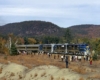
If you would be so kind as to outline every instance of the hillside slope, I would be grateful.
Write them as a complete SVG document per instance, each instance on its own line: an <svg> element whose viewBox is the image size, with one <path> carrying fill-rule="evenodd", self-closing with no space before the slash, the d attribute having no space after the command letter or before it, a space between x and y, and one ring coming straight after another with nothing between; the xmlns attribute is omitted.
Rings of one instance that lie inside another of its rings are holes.
<svg viewBox="0 0 100 80"><path fill-rule="evenodd" d="M35 37L50 36L57 36L61 37L64 36L64 35L66 28L62 28L58 26L57 25L50 22L42 21L23 21L25 22L13 23L7 24L3 26L0 27L0 34L3 35L9 35L7 34L12 33L17 36L26 37ZM71 31L73 36L76 37L82 37L95 38L100 37L100 25L93 25L88 24L84 25L76 25L69 27L68 27Z"/></svg>
<svg viewBox="0 0 100 80"><path fill-rule="evenodd" d="M86 24L88 25L77 25L69 27L69 28L72 32L74 35L75 36L79 37L83 37L96 38L100 37L100 25L90 25Z"/></svg>
<svg viewBox="0 0 100 80"><path fill-rule="evenodd" d="M62 30L63 29L58 26L50 22L40 21L23 21L25 22L16 23L12 23L5 25L1 27L0 28L0 33L3 34L8 35L6 34L13 33L14 35L21 36L29 36L27 37L34 36L39 36L52 35L50 36L54 35L55 36L62 35ZM59 33L60 31L61 33Z"/></svg>

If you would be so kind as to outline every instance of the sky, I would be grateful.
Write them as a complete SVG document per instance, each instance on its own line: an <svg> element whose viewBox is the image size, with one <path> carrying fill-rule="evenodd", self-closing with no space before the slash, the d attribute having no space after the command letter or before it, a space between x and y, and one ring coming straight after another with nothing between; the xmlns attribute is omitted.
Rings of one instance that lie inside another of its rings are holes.
<svg viewBox="0 0 100 80"><path fill-rule="evenodd" d="M4 25L8 23L20 22L25 21L30 21L39 20L44 21L51 22L61 27L65 27L63 28L69 27L74 25L87 24L94 24L99 25L100 23L100 0L0 0L0 25Z"/></svg>

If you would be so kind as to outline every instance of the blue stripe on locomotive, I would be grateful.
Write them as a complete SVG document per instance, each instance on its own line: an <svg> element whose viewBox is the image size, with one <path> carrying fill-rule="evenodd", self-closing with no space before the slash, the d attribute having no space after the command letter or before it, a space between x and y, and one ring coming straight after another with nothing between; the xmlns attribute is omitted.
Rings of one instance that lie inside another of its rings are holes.
<svg viewBox="0 0 100 80"><path fill-rule="evenodd" d="M81 52L85 52L87 50L87 46L89 45L85 44L79 44L78 46L79 48L80 53Z"/></svg>
<svg viewBox="0 0 100 80"><path fill-rule="evenodd" d="M43 51L41 50L43 50L43 45L41 43L39 46L39 50Z"/></svg>

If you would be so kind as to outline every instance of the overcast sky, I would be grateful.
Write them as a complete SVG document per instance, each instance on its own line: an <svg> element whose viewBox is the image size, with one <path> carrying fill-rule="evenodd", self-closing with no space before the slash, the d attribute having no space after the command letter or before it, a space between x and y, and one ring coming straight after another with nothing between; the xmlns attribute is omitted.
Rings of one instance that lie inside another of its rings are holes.
<svg viewBox="0 0 100 80"><path fill-rule="evenodd" d="M2 25L8 23L19 22L23 21L38 20L51 22L61 27L68 27L73 25L86 24L100 24L100 0L0 0L0 25Z"/></svg>

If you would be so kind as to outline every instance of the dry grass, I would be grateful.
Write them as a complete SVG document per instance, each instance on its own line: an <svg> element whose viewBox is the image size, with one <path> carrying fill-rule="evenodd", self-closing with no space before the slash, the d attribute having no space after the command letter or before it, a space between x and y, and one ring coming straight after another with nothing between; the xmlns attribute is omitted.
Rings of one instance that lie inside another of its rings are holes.
<svg viewBox="0 0 100 80"><path fill-rule="evenodd" d="M81 65L78 65L73 63L68 67L74 71L79 73L80 74L86 74L87 73L86 68Z"/></svg>
<svg viewBox="0 0 100 80"><path fill-rule="evenodd" d="M60 79L63 80L65 80L65 78Z"/></svg>
<svg viewBox="0 0 100 80"><path fill-rule="evenodd" d="M86 72L86 68L82 67L83 66L78 66L75 71L81 74L85 74Z"/></svg>
<svg viewBox="0 0 100 80"><path fill-rule="evenodd" d="M56 80L60 80L60 77L57 77Z"/></svg>
<svg viewBox="0 0 100 80"><path fill-rule="evenodd" d="M51 74L50 79L50 80L54 80L54 78Z"/></svg>
<svg viewBox="0 0 100 80"><path fill-rule="evenodd" d="M10 77L14 76L16 75L12 72L10 75Z"/></svg>
<svg viewBox="0 0 100 80"><path fill-rule="evenodd" d="M82 77L80 77L79 80L84 80L84 78Z"/></svg>
<svg viewBox="0 0 100 80"><path fill-rule="evenodd" d="M0 75L2 73L2 69L3 69L1 66L0 71Z"/></svg>
<svg viewBox="0 0 100 80"><path fill-rule="evenodd" d="M53 59L53 57L52 55L49 59L47 55L32 55L34 56L28 55L20 55L16 56L8 56L6 61L2 56L0 59L0 63L4 63L7 64L9 60L11 62L12 62L26 66L29 68L32 68L34 63L35 66L44 65L53 65L57 66L61 68L64 68L65 66L65 64L61 62L58 62L57 59Z"/></svg>
<svg viewBox="0 0 100 80"><path fill-rule="evenodd" d="M94 75L93 75L87 78L90 79L100 79L100 74L96 74Z"/></svg>
<svg viewBox="0 0 100 80"><path fill-rule="evenodd" d="M22 79L23 78L20 74L19 77L19 79Z"/></svg>
<svg viewBox="0 0 100 80"><path fill-rule="evenodd" d="M30 73L30 77L33 77L32 73L31 75Z"/></svg>
<svg viewBox="0 0 100 80"><path fill-rule="evenodd" d="M1 78L0 79L1 80L8 80L4 77L3 77Z"/></svg>
<svg viewBox="0 0 100 80"><path fill-rule="evenodd" d="M36 73L35 72L34 77L37 77L39 75Z"/></svg>
<svg viewBox="0 0 100 80"><path fill-rule="evenodd" d="M38 55L36 54L32 56L30 55L25 55L11 56L7 56L7 59L4 59L4 56L0 56L0 63L8 64L8 61L23 65L29 68L33 68L34 66L45 65L51 65L58 66L60 68L66 68L65 62L62 62L60 58L60 54L58 59L56 54L56 59L54 59L54 55L53 54L50 58L46 55ZM87 62L70 62L69 67L70 69L74 71L79 73L80 74L85 75L83 74L87 74L87 72L90 73L87 71L87 67L90 68L92 67L90 65L89 67L89 62L85 61ZM97 71L93 68L98 67L100 67L100 60L96 61L93 61L93 66L91 70L92 73ZM41 77L45 76L46 73L45 72L41 74ZM35 77L39 75L36 73L32 76ZM92 77L99 78L99 75L97 75L95 76ZM0 73L2 73L2 69L0 67ZM53 80L53 76L51 76L51 79ZM21 76L19 76L19 79L21 79ZM80 80L83 80L81 77Z"/></svg>
<svg viewBox="0 0 100 80"><path fill-rule="evenodd" d="M42 77L46 75L46 72L45 72L41 74L41 78Z"/></svg>

